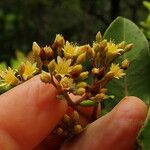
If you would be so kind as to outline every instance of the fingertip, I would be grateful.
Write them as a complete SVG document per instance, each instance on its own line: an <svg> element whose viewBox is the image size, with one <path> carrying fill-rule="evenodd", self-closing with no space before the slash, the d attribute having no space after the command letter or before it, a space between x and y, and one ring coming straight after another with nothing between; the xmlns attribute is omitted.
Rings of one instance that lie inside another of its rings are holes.
<svg viewBox="0 0 150 150"><path fill-rule="evenodd" d="M4 130L9 134L14 137L14 139L18 142L21 147L26 149L30 149L34 147L39 143L51 132L61 119L65 113L67 108L67 102L56 99L57 91L51 84L45 84L40 81L39 76L37 76L20 85L1 95L0 98L0 128Z"/></svg>
<svg viewBox="0 0 150 150"><path fill-rule="evenodd" d="M130 150L134 149L136 138L141 127L142 126L147 114L147 106L140 99L136 97L131 96L129 97L125 97L111 112L92 123L82 135L81 133L80 139L76 138L75 140L70 143L66 143L63 148L66 149L70 150L75 150L79 148L86 149L86 150L97 149L101 148L102 149L109 150L113 148L113 149L118 150ZM93 143L92 145L88 143Z"/></svg>
<svg viewBox="0 0 150 150"><path fill-rule="evenodd" d="M106 117L108 121L112 121L106 131L107 134L114 132L114 133L115 134L110 136L110 141L111 139L110 145L114 145L116 149L116 150L123 149L127 149L129 150L134 149L136 138L140 129L143 125L147 115L147 107L145 103L140 99L136 97L132 96L127 96L129 97L126 97L122 100L120 102ZM117 143L118 140L119 144L118 145L114 144Z"/></svg>
<svg viewBox="0 0 150 150"><path fill-rule="evenodd" d="M111 113L117 114L117 115L119 118L119 120L123 120L121 119L127 120L125 119L129 120L133 120L141 122L141 123L144 122L145 119L147 115L147 110L148 110L146 105L142 100L137 97L133 96L128 96L126 97L122 100L120 102L112 111Z"/></svg>

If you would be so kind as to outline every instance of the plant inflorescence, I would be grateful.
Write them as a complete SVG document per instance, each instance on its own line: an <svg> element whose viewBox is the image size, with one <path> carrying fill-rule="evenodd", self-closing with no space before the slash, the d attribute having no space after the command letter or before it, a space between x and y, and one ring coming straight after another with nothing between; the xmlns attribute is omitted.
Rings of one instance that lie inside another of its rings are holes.
<svg viewBox="0 0 150 150"><path fill-rule="evenodd" d="M113 98L113 96L108 94L107 84L114 78L118 79L125 76L125 70L129 67L129 62L126 58L121 64L113 62L116 58L132 49L133 43L127 43L124 41L116 44L113 40L108 41L108 40L102 38L100 31L96 35L96 39L93 43L92 46L88 44L83 45L79 45L65 40L63 36L59 34L57 34L53 43L44 47L39 46L36 42L33 42L32 48L32 52L29 56L27 61L23 62L19 65L18 69L9 68L5 70L0 70L0 84L1 88L7 89L7 90L15 86L24 82L39 73L41 81L47 84L53 84L57 88L58 92L58 99L66 100L69 106L75 110L71 117L66 114L62 120L58 127L54 132L58 134L58 135L62 134L66 136L72 136L81 132L83 129L79 122L79 116L84 114L80 111L79 106L86 107L94 107L94 109L90 119L90 122L94 121L97 117L97 110L100 103L106 99ZM77 100L72 99L71 95L78 96Z"/></svg>

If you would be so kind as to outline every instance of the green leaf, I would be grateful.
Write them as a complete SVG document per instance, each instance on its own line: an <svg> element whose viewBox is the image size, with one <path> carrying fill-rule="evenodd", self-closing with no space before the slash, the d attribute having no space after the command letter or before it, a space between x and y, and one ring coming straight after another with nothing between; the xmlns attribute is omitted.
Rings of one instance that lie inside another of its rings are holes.
<svg viewBox="0 0 150 150"><path fill-rule="evenodd" d="M125 78L120 80L114 80L109 84L109 88L111 92L111 94L115 95L116 99L115 101L110 103L107 100L106 104L104 101L104 106L106 106L106 110L110 109L109 110L113 108L116 103L120 101L123 97L128 95L131 96L136 96L140 98L144 101L149 104L150 98L150 58L149 45L147 40L144 35L141 31L134 23L127 19L120 17L118 17L109 27L106 31L103 37L109 40L111 39L118 43L122 41L125 41L129 43L133 43L134 47L130 52L126 53L122 56L117 59L117 62L121 62L123 59L128 58L131 62L131 66L127 69L126 74L127 74ZM140 137L145 137L144 141L142 141L143 145L147 148L144 150L146 150L150 149L150 145L148 141L149 141L150 133L150 129L149 131L146 129L150 128L150 120L148 124L148 127L143 129L143 133L142 131ZM147 133L146 135L144 134Z"/></svg>
<svg viewBox="0 0 150 150"><path fill-rule="evenodd" d="M146 1L143 1L143 5L150 11L150 2Z"/></svg>
<svg viewBox="0 0 150 150"><path fill-rule="evenodd" d="M125 78L123 79L118 79L120 80L115 79L111 82L109 86L112 93L112 94L116 96L118 101L124 97L124 96L131 95L137 96L144 100L145 102L149 102L150 98L150 70L150 58L149 45L147 40L144 35L141 31L134 23L127 19L120 17L118 17L109 27L106 31L104 35L104 38L113 40L117 43L122 42L120 41L125 41L129 43L133 43L134 45L133 49L129 52L126 53L122 56L117 59L117 62L121 62L126 58L130 60L131 64L129 68L127 69L126 74L127 74Z"/></svg>
<svg viewBox="0 0 150 150"><path fill-rule="evenodd" d="M81 102L80 105L81 106L87 107L92 106L94 106L98 104L99 103L91 100L85 100Z"/></svg>
<svg viewBox="0 0 150 150"><path fill-rule="evenodd" d="M147 118L144 125L143 129L142 129L140 134L139 137L139 141L142 146L143 149L145 150L149 150L150 148L149 140L150 136L150 106L149 108Z"/></svg>

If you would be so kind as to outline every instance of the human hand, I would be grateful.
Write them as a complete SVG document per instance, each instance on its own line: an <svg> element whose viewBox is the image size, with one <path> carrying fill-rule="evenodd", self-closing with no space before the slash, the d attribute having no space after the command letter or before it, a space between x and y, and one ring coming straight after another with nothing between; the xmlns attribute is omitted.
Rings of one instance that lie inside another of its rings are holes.
<svg viewBox="0 0 150 150"><path fill-rule="evenodd" d="M3 150L45 150L49 149L52 150L56 150L59 144L61 146L60 150L76 150L80 149L85 150L111 150L109 149L118 150L133 150L136 137L146 117L147 112L147 108L145 104L139 99L135 97L127 97L122 100L111 112L92 123L83 133L70 141L66 142L65 144L61 144L61 141L56 141L42 142L51 132L61 119L65 113L68 107L66 101L60 101L56 100L56 96L57 90L51 85L46 85L39 80L38 75L32 79L16 87L5 93L0 96L0 149Z"/></svg>

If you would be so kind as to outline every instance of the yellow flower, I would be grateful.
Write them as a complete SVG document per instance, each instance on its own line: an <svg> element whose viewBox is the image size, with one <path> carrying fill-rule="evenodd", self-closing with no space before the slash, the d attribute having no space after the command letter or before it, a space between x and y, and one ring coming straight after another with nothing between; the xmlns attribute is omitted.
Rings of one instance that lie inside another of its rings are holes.
<svg viewBox="0 0 150 150"><path fill-rule="evenodd" d="M63 77L66 75L67 75L71 72L72 68L70 65L71 65L71 59L65 60L67 59L62 59L59 55L57 58L57 63L55 65L55 70L56 74L57 74Z"/></svg>
<svg viewBox="0 0 150 150"><path fill-rule="evenodd" d="M73 79L67 77L63 77L60 82L61 87L65 90L69 90L72 86L73 83Z"/></svg>
<svg viewBox="0 0 150 150"><path fill-rule="evenodd" d="M37 71L36 63L32 64L30 63L32 62L27 61L23 64L24 68L24 71L22 75L24 79L25 80L26 80L32 77Z"/></svg>
<svg viewBox="0 0 150 150"><path fill-rule="evenodd" d="M114 55L121 54L122 51L123 53L123 49L118 48L118 45L115 44L111 42L108 42L107 45L107 54L110 55Z"/></svg>
<svg viewBox="0 0 150 150"><path fill-rule="evenodd" d="M13 71L10 67L4 71L0 71L0 75L2 82L1 86L4 86L7 85L5 86L9 85L7 86L12 85L13 86L18 84L19 82L19 81L15 75L15 73L17 72Z"/></svg>
<svg viewBox="0 0 150 150"><path fill-rule="evenodd" d="M64 46L64 50L63 48L64 54L64 56L67 58L71 58L77 55L77 47L76 46L72 44L67 41L65 45Z"/></svg>
<svg viewBox="0 0 150 150"><path fill-rule="evenodd" d="M119 67L119 64L113 64L113 62L110 68L110 72L113 74L114 78L117 78L118 79L125 75L124 71L123 73L124 70Z"/></svg>

